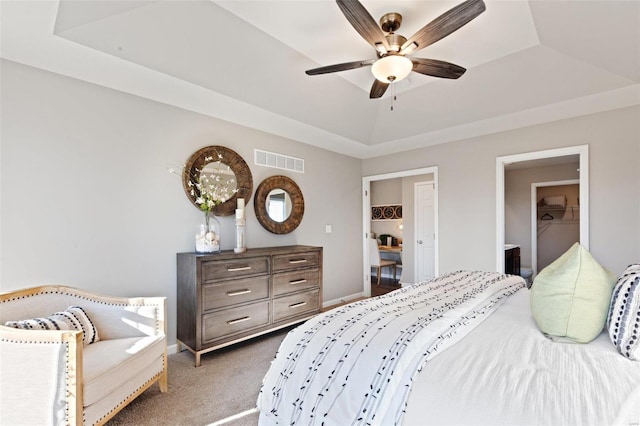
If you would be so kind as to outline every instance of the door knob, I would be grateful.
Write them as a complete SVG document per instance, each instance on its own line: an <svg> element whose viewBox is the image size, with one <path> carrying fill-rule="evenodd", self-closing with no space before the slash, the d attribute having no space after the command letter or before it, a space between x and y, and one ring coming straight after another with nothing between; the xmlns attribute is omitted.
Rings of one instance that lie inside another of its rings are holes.
<svg viewBox="0 0 640 426"><path fill-rule="evenodd" d="M423 244L423 241L422 240L418 240L417 243L419 244Z"/></svg>

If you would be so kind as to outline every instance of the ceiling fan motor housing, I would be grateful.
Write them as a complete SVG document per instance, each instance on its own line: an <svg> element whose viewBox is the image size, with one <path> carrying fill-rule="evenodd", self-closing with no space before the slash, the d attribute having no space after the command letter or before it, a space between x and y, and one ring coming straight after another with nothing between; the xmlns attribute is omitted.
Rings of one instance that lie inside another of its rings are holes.
<svg viewBox="0 0 640 426"><path fill-rule="evenodd" d="M387 13L380 18L380 26L384 32L392 33L398 29L401 25L402 21L402 17L400 13L395 12Z"/></svg>
<svg viewBox="0 0 640 426"><path fill-rule="evenodd" d="M407 40L404 36L397 34L390 34L385 36L387 40L390 47L389 52L394 53L395 53L399 52L401 47ZM381 56L383 55L378 55Z"/></svg>

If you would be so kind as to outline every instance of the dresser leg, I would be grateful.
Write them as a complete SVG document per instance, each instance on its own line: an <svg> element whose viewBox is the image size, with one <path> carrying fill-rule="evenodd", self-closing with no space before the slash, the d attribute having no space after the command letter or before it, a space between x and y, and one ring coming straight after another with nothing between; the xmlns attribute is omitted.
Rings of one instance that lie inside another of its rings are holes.
<svg viewBox="0 0 640 426"><path fill-rule="evenodd" d="M201 364L201 356L199 352L195 352L195 367L199 367Z"/></svg>

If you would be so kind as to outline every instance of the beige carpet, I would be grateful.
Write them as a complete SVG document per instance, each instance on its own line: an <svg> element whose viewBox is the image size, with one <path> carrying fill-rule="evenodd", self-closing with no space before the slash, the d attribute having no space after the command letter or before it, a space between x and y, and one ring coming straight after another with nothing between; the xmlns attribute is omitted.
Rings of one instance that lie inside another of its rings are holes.
<svg viewBox="0 0 640 426"><path fill-rule="evenodd" d="M263 377L270 365L281 342L289 329L285 329L203 355L200 367L194 368L194 356L188 351L170 355L168 360L169 374L169 392L164 394L160 393L157 384L146 391L106 424L110 426L127 425L207 425L254 408ZM258 413L253 413L225 424L232 426L255 426L258 422Z"/></svg>

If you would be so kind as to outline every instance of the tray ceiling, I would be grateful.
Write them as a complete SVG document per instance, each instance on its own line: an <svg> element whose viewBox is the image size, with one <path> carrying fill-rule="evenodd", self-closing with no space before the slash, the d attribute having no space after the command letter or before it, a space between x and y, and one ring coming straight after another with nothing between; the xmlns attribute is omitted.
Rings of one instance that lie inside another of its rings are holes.
<svg viewBox="0 0 640 426"><path fill-rule="evenodd" d="M442 80L413 73L397 87L398 96L392 112L388 94L378 101L367 98L373 78L368 68L312 77L303 72L318 66L376 57L372 49L351 27L332 0L271 1L110 1L88 0L30 2L2 0L2 42L0 54L4 58L234 122L360 158L364 158L640 103L640 1L486 1L487 11L450 36L421 51L414 56L445 60L465 67L469 71L458 80ZM392 10L404 15L400 33L408 37L433 18L459 3L454 1L362 1L375 19Z"/></svg>

